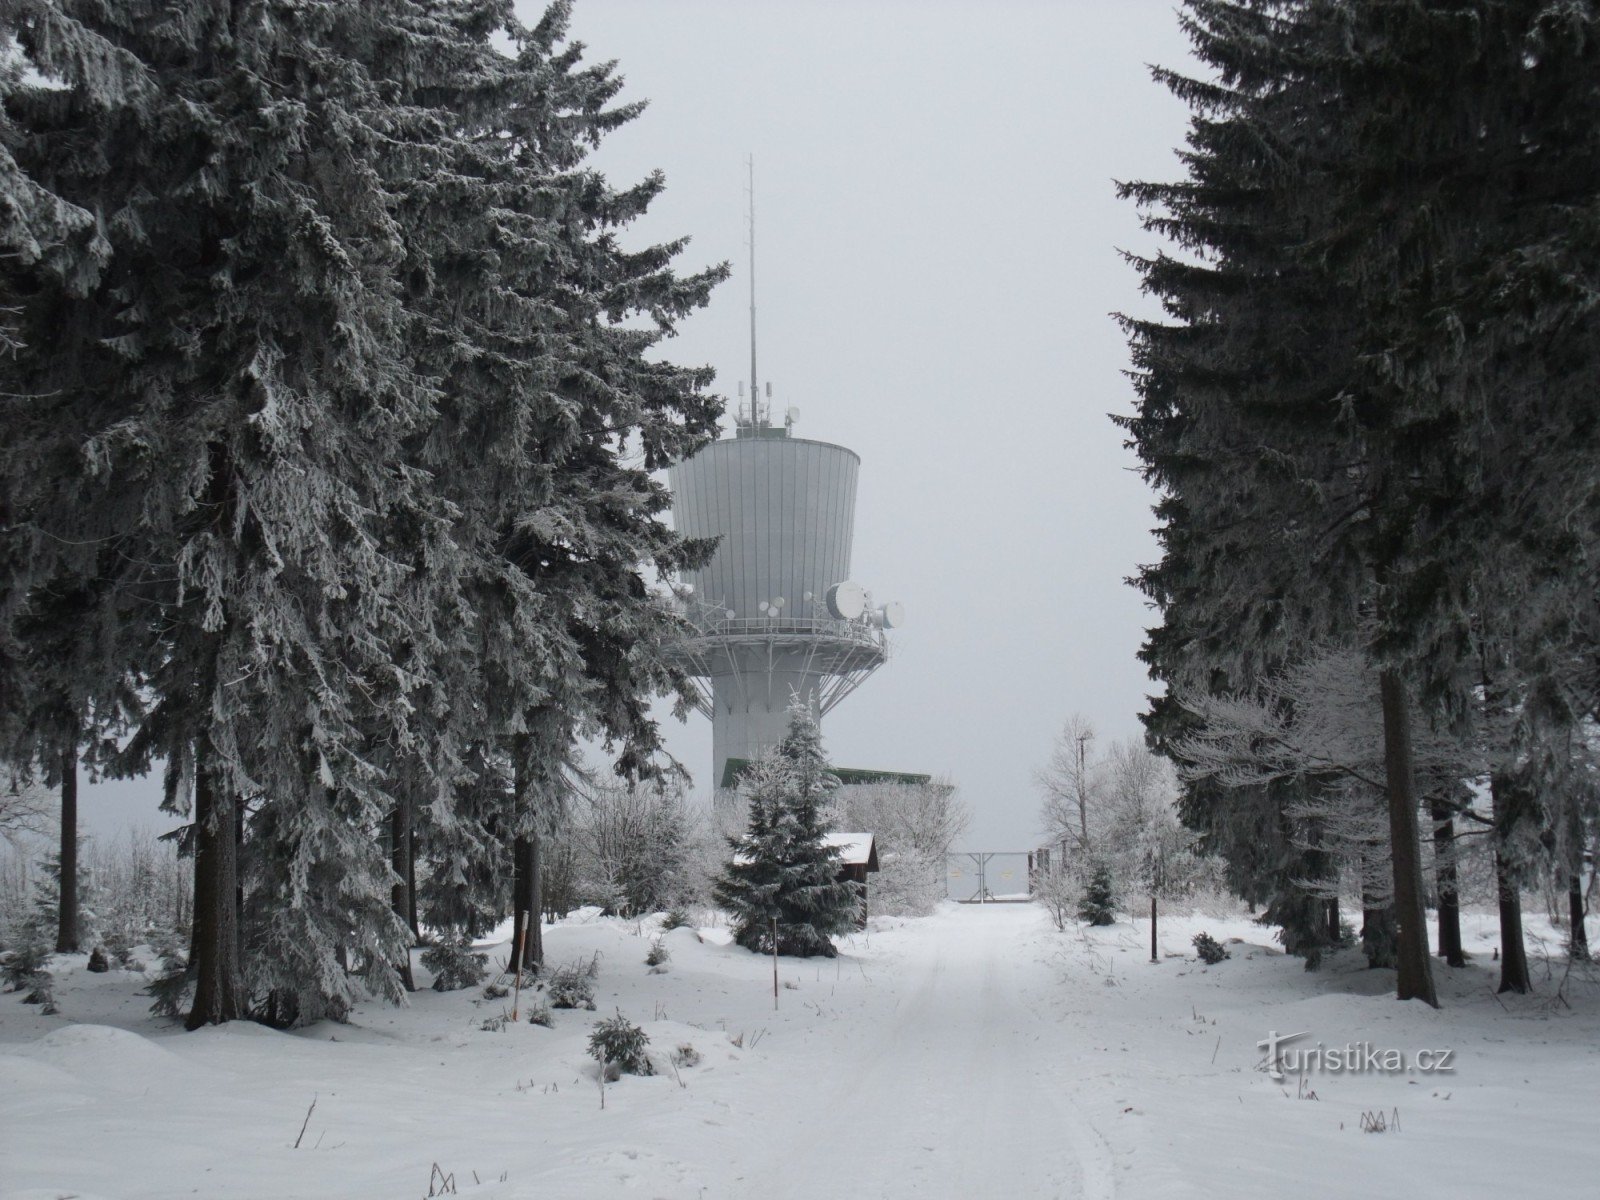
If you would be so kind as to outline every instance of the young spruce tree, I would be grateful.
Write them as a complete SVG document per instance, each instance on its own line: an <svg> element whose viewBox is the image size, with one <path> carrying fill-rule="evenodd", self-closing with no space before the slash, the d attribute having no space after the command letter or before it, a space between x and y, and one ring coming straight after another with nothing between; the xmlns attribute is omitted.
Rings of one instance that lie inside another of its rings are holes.
<svg viewBox="0 0 1600 1200"><path fill-rule="evenodd" d="M788 731L782 743L752 766L742 783L751 808L746 834L729 840L735 855L714 888L715 898L733 916L736 942L752 950L772 954L775 930L777 953L803 957L836 955L832 937L852 929L859 908L854 885L839 879L839 852L827 845L826 801L839 782L829 768L817 723L805 701L797 698L790 706Z"/></svg>

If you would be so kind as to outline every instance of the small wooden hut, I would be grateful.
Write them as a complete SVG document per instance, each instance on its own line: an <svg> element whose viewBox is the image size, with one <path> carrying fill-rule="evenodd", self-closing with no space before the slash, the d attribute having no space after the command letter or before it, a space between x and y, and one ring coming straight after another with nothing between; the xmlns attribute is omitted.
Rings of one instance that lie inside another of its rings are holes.
<svg viewBox="0 0 1600 1200"><path fill-rule="evenodd" d="M825 836L826 845L839 851L842 865L836 879L840 882L850 881L856 885L859 900L857 922L858 927L864 927L869 913L867 874L880 871L874 835L866 832L834 832Z"/></svg>

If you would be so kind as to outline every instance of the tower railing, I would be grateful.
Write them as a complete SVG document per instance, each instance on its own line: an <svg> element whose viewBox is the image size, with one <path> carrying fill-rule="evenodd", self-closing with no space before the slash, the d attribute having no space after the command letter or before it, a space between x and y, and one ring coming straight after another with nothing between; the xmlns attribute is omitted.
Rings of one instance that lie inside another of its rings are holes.
<svg viewBox="0 0 1600 1200"><path fill-rule="evenodd" d="M818 676L817 701L819 714L828 712L888 658L890 646L884 631L866 621L780 615L749 618L711 617L717 610L708 605L686 615L693 632L667 651L687 671L696 709L713 716L715 701L714 677L730 681L742 704L772 690L773 671L780 668Z"/></svg>
<svg viewBox="0 0 1600 1200"><path fill-rule="evenodd" d="M691 618L695 638L748 637L754 638L787 635L836 638L867 647L887 649L887 639L883 631L863 621L848 621L831 618L780 616L776 617L724 618L709 620L704 617Z"/></svg>

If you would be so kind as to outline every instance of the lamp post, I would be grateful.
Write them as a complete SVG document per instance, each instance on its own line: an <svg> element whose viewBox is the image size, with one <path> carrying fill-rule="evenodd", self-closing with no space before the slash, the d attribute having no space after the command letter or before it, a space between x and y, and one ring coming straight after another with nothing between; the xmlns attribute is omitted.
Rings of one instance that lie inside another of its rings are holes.
<svg viewBox="0 0 1600 1200"><path fill-rule="evenodd" d="M1089 837L1087 829L1086 805L1086 765L1085 742L1092 739L1093 734L1079 734L1076 738L1078 754L1076 788L1080 819L1081 849L1086 854L1089 847Z"/></svg>

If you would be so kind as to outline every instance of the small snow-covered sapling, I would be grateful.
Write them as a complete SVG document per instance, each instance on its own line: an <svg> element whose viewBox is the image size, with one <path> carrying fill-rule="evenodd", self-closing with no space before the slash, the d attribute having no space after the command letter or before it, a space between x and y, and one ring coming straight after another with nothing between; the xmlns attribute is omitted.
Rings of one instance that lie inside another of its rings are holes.
<svg viewBox="0 0 1600 1200"><path fill-rule="evenodd" d="M595 1027L589 1040L589 1053L604 1067L615 1063L618 1072L643 1076L654 1075L654 1070L646 1050L649 1039L641 1027L631 1022L618 1009L614 1017L602 1020Z"/></svg>

